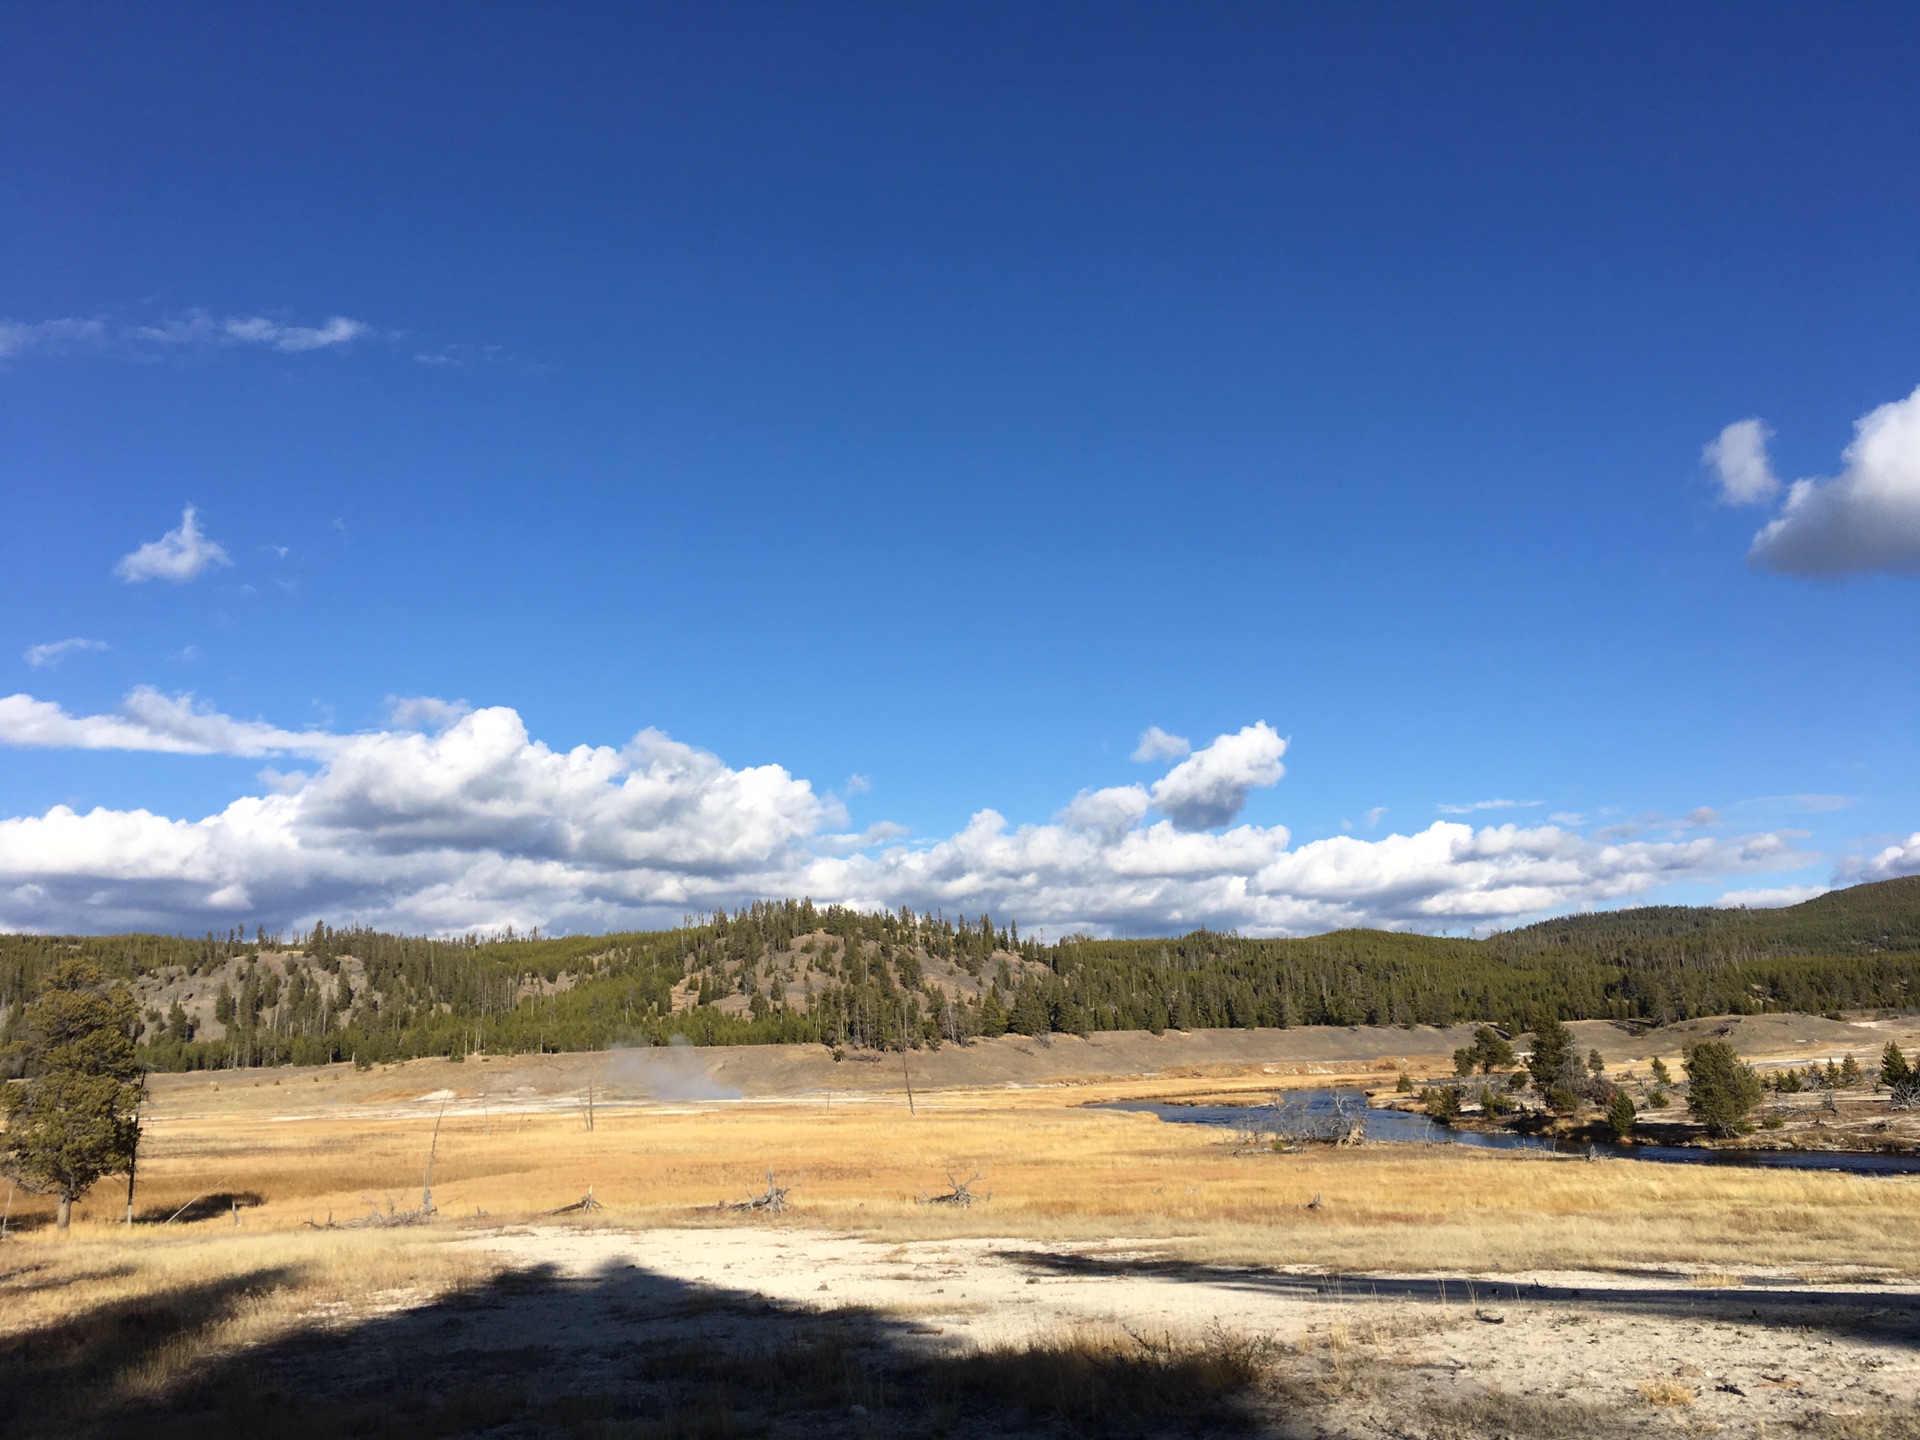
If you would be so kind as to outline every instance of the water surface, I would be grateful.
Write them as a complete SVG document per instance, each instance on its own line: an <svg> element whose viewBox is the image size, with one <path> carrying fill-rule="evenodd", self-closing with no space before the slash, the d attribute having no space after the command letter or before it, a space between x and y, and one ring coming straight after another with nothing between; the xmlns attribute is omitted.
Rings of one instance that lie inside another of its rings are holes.
<svg viewBox="0 0 1920 1440"><path fill-rule="evenodd" d="M1590 1153L1645 1162L1735 1165L1881 1175L1920 1174L1920 1156L1851 1152L1739 1149L1735 1150L1641 1144L1591 1143L1441 1125L1423 1114L1394 1110L1365 1109L1365 1093L1357 1089L1331 1088L1283 1091L1289 1105L1313 1117L1331 1117L1337 1106L1353 1107L1366 1123L1369 1142L1454 1145L1508 1150L1529 1149L1586 1155ZM1240 1129L1271 1124L1267 1106L1191 1105L1152 1100L1107 1101L1093 1107L1155 1114L1162 1121Z"/></svg>

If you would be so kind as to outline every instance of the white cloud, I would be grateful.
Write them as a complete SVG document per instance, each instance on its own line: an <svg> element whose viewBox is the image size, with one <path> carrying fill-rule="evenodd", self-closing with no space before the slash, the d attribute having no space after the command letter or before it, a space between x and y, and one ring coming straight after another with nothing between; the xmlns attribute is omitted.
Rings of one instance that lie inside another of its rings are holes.
<svg viewBox="0 0 1920 1440"><path fill-rule="evenodd" d="M1855 861L1842 869L1852 879L1869 881L1889 879L1920 874L1920 832L1915 832L1904 841L1890 845L1863 861Z"/></svg>
<svg viewBox="0 0 1920 1440"><path fill-rule="evenodd" d="M232 564L226 550L199 530L196 508L189 506L184 510L180 527L165 533L161 539L146 543L122 558L115 570L127 584L153 579L161 579L174 583L185 583L196 578L211 566Z"/></svg>
<svg viewBox="0 0 1920 1440"><path fill-rule="evenodd" d="M1167 760L1177 760L1188 756L1192 749L1190 741L1184 737L1171 734L1157 726L1150 726L1141 734L1140 739L1130 758L1135 762L1149 763Z"/></svg>
<svg viewBox="0 0 1920 1440"><path fill-rule="evenodd" d="M1287 827L1183 828L1175 809L1235 809L1248 786L1277 780L1282 740L1262 724L1217 740L1151 788L1133 785L1081 793L1049 823L1014 827L990 809L937 843L906 843L897 825L846 836L838 807L777 765L740 768L648 729L625 746L553 751L530 738L512 709L479 709L436 734L302 735L225 717L149 692L134 692L122 717L76 717L24 695L0 701L0 738L15 743L314 756L316 773L262 771L267 794L245 797L196 822L131 811L66 809L0 821L0 928L104 930L135 926L190 930L260 920L275 924L358 921L437 933L535 923L579 930L674 922L685 912L767 896L809 894L822 901L998 913L1062 931L1157 933L1206 925L1258 934L1303 933L1359 923L1418 929L1484 926L1617 901L1663 885L1793 869L1808 862L1781 833L1610 844L1553 825L1481 827L1443 820L1414 835L1339 836L1291 848ZM1178 795L1163 791L1185 769Z"/></svg>
<svg viewBox="0 0 1920 1440"><path fill-rule="evenodd" d="M749 895L793 893L805 874L801 847L832 815L807 785L777 766L729 769L714 756L645 730L623 749L582 746L561 754L530 740L514 711L487 708L435 736L389 732L343 738L324 769L284 793L242 798L198 822L167 819L142 810L77 812L59 806L43 815L0 821L0 926L43 928L82 923L89 929L162 922L177 928L217 915L354 917L442 932L514 924L612 925L641 915L657 920Z"/></svg>
<svg viewBox="0 0 1920 1440"><path fill-rule="evenodd" d="M1713 467L1717 475L1723 502L1732 505L1760 504L1772 500L1781 487L1770 466L1766 446L1772 433L1758 418L1749 418L1726 426L1715 440L1703 448L1702 462Z"/></svg>
<svg viewBox="0 0 1920 1440"><path fill-rule="evenodd" d="M1798 479L1789 487L1780 513L1755 535L1749 554L1751 564L1795 576L1829 578L1867 572L1920 573L1920 387L1906 398L1879 406L1856 422L1854 439L1843 453L1844 470L1832 479ZM1735 470L1748 478L1730 483L1722 471L1723 492L1733 499L1758 483L1752 472ZM1772 494L1762 487L1746 497L1765 500Z"/></svg>
<svg viewBox="0 0 1920 1440"><path fill-rule="evenodd" d="M126 695L119 715L73 716L57 704L22 694L0 697L0 744L13 747L140 751L200 755L220 754L251 757L290 753L324 759L346 745L346 738L315 731L291 732L260 722L241 721L194 704L191 695L168 696L143 685Z"/></svg>
<svg viewBox="0 0 1920 1440"><path fill-rule="evenodd" d="M99 348L105 344L108 333L104 321L97 319L63 318L33 323L26 323L0 320L0 362L36 349L44 349L58 354Z"/></svg>
<svg viewBox="0 0 1920 1440"><path fill-rule="evenodd" d="M1280 761L1288 743L1263 721L1229 735L1223 735L1176 766L1150 788L1152 807L1170 819L1178 829L1190 831L1211 829L1232 823L1244 806L1250 790L1275 785L1285 773Z"/></svg>
<svg viewBox="0 0 1920 1440"><path fill-rule="evenodd" d="M153 361L170 352L256 346L284 353L299 353L344 346L375 333L367 323L336 314L316 326L295 325L256 315L215 316L202 309L194 309L150 323L111 323L104 317L65 317L36 322L0 321L0 361L36 352L60 355L88 354L133 361Z"/></svg>
<svg viewBox="0 0 1920 1440"><path fill-rule="evenodd" d="M1365 816L1365 824L1368 829L1375 829L1388 811L1388 807L1384 806L1370 807Z"/></svg>
<svg viewBox="0 0 1920 1440"><path fill-rule="evenodd" d="M1798 904L1828 892L1830 887L1822 885L1807 885L1735 890L1724 893L1712 903L1716 908L1776 908Z"/></svg>
<svg viewBox="0 0 1920 1440"><path fill-rule="evenodd" d="M1073 801L1055 816L1056 823L1065 830L1116 839L1140 823L1151 807L1148 793L1143 786L1132 785L1080 792Z"/></svg>
<svg viewBox="0 0 1920 1440"><path fill-rule="evenodd" d="M57 666L68 655L76 652L105 651L110 648L106 642L80 637L74 637L52 642L33 645L23 652L23 657L28 665L38 668Z"/></svg>
<svg viewBox="0 0 1920 1440"><path fill-rule="evenodd" d="M1487 811L1520 808L1533 808L1542 805L1541 801L1520 801L1509 799L1491 799L1461 804L1440 804L1435 807L1442 814L1462 815Z"/></svg>
<svg viewBox="0 0 1920 1440"><path fill-rule="evenodd" d="M234 343L263 345L287 353L296 353L343 345L370 333L370 327L362 322L342 316L331 316L319 327L287 325L256 316L230 318L221 325L221 338Z"/></svg>

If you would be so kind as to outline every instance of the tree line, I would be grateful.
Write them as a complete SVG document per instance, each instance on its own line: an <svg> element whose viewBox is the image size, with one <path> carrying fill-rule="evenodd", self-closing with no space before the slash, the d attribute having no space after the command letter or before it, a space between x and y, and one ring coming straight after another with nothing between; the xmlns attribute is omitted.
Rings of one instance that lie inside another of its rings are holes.
<svg viewBox="0 0 1920 1440"><path fill-rule="evenodd" d="M225 1036L200 1038L184 1012L148 1017L142 1062L164 1070L604 1048L685 1038L701 1045L805 1042L868 1048L920 1047L1006 1033L1487 1022L1514 1033L1547 1018L1667 1022L1704 1015L1912 1008L1920 995L1920 877L1861 886L1778 911L1659 907L1555 920L1478 940L1353 929L1305 939L1254 939L1202 930L1179 938L1110 940L1071 936L1046 945L995 918L865 912L803 900L765 901L665 930L578 937L514 935L430 938L322 925L291 939L238 931L204 936L0 937L0 1073L22 1074L21 1016L56 961L78 958L125 982L175 965L191 975L243 975L216 1003ZM794 1004L774 975L804 952L806 998ZM313 962L283 979L262 958L297 949ZM971 979L965 987L942 986L930 972L953 966ZM676 986L693 1001L675 1007Z"/></svg>

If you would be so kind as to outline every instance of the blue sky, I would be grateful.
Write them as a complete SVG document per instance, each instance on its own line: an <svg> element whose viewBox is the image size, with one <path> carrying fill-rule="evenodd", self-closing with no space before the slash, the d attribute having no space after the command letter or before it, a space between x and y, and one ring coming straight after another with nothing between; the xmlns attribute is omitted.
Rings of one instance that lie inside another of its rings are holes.
<svg viewBox="0 0 1920 1440"><path fill-rule="evenodd" d="M1457 931L1590 906L1796 892L1920 867L1920 50L1911 6L1262 6L106 7L25 4L0 12L0 697L0 927L90 930L365 919L406 928L643 923L765 892L998 913L1056 929L1285 931L1358 921ZM1190 741L1131 759L1149 726Z"/></svg>

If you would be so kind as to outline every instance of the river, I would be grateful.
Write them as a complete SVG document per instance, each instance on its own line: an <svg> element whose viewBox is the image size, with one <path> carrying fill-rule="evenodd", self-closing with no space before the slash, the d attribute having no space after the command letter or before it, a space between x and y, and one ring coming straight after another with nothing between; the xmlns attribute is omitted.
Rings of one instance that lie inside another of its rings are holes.
<svg viewBox="0 0 1920 1440"><path fill-rule="evenodd" d="M1290 1106L1304 1108L1309 1116L1330 1118L1342 1102L1364 1116L1369 1142L1412 1144L1451 1144L1490 1149L1532 1149L1660 1163L1735 1165L1879 1175L1920 1174L1920 1156L1854 1152L1705 1148L1643 1144L1588 1143L1441 1125L1422 1114L1395 1110L1365 1109L1365 1093L1357 1089L1329 1089L1282 1091ZM1092 1107L1154 1114L1162 1121L1241 1129L1264 1120L1266 1106L1192 1105L1150 1100L1110 1101Z"/></svg>

